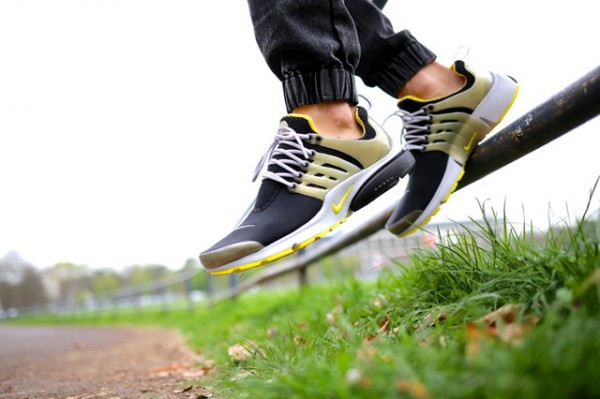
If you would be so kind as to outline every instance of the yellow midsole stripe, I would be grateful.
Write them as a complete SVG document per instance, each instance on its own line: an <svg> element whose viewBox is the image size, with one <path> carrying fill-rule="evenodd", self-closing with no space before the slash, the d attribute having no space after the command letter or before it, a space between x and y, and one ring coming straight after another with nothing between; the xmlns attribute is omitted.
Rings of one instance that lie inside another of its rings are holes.
<svg viewBox="0 0 600 399"><path fill-rule="evenodd" d="M333 225L321 232L302 242L268 257L246 264L241 265L233 268L221 271L208 271L209 274L214 275L224 275L244 271L273 262L291 254L305 247L321 238L331 231L333 230L346 221L350 214L349 214Z"/></svg>

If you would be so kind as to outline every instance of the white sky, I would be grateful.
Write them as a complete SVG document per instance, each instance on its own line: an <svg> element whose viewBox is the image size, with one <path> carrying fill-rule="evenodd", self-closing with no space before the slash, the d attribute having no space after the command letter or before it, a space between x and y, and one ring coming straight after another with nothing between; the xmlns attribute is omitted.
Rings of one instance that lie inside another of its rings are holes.
<svg viewBox="0 0 600 399"><path fill-rule="evenodd" d="M66 261L97 267L119 268L127 265L157 263L176 269L229 231L252 199L258 186L250 182L257 161L270 143L284 109L280 85L267 68L255 44L245 1L87 0L1 0L0 9L0 256L13 249L39 268ZM490 68L513 75L522 83L519 99L504 121L504 126L600 65L600 27L588 1L552 1L452 2L434 0L427 3L390 0L385 10L397 29L407 28L439 55L439 60L449 65L460 45L471 48L466 61L476 67ZM566 203L571 214L579 214L599 173L600 117L453 196L434 220L463 219L480 215L476 200L487 200L499 210L506 199L509 215L521 221L523 205L526 217L541 225L547 220L549 203L556 218L566 215ZM361 91L374 101L372 115L381 120L394 111L395 101L361 85Z"/></svg>

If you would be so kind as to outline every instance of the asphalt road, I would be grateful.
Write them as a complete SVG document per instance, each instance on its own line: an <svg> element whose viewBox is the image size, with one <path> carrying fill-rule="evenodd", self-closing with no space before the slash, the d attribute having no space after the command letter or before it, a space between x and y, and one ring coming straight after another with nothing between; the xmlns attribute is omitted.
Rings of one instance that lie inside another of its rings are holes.
<svg viewBox="0 0 600 399"><path fill-rule="evenodd" d="M37 327L0 325L0 399L47 398L83 399L104 398L114 399L129 398L184 398L213 397L211 393L202 387L202 378L209 370L204 361L186 346L180 336L175 331L155 329L123 328L59 327L49 326Z"/></svg>

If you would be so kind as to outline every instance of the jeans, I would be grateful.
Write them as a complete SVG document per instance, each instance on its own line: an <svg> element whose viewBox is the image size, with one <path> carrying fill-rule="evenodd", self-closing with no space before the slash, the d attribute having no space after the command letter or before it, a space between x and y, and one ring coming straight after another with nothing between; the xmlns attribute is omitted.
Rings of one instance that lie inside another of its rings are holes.
<svg viewBox="0 0 600 399"><path fill-rule="evenodd" d="M288 112L301 105L337 100L344 100L353 104L357 103L355 75L360 77L367 86L379 88L394 97L403 85L424 66L435 60L436 55L415 39L408 30L395 32L388 18L369 0L248 0L249 8L257 43L269 67L282 82L285 101Z"/></svg>

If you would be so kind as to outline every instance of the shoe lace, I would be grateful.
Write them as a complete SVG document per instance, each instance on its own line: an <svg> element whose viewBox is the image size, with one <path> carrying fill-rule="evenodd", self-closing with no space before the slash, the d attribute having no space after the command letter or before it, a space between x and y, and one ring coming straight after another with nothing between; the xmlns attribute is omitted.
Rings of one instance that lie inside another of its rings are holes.
<svg viewBox="0 0 600 399"><path fill-rule="evenodd" d="M314 155L315 151L306 148L304 142L313 135L309 133L301 134L288 127L280 127L277 131L274 140L263 155L255 169L252 181L256 181L265 164L280 166L273 171L267 169L262 176L263 179L270 179L283 184L290 188L294 188L298 184L294 181L302 175L300 168L307 167L309 164L308 158Z"/></svg>
<svg viewBox="0 0 600 399"><path fill-rule="evenodd" d="M396 111L386 119L386 120L393 116L397 116L400 117L403 123L403 130L402 134L405 149L410 150L422 150L426 147L422 144L427 142L426 134L429 132L429 123L431 120L431 116L422 108L412 113L401 109Z"/></svg>

